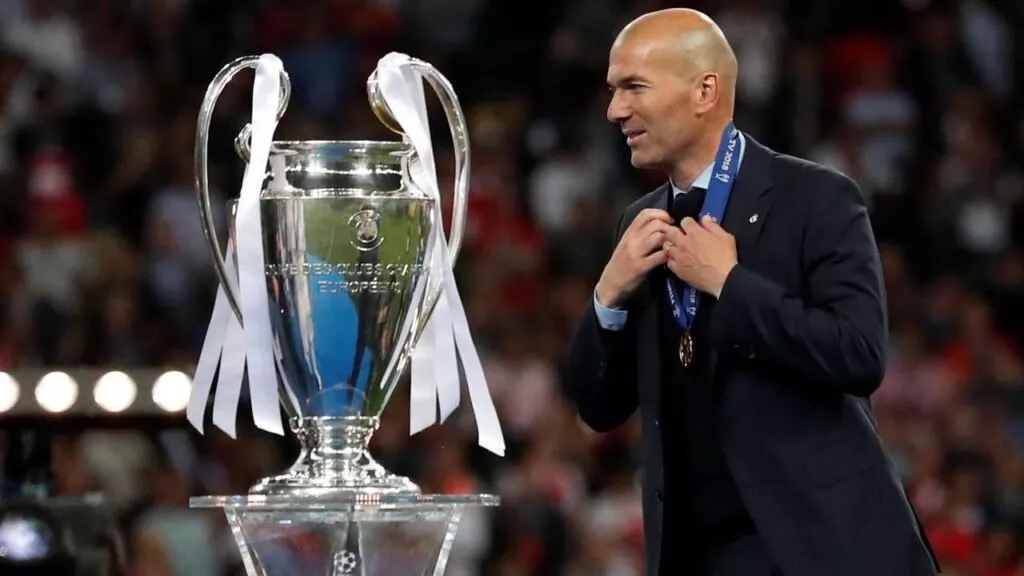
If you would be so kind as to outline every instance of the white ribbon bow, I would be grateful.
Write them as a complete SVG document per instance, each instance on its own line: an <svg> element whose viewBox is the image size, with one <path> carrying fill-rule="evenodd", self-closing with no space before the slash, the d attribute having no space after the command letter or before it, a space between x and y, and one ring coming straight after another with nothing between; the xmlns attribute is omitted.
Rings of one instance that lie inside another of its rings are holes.
<svg viewBox="0 0 1024 576"><path fill-rule="evenodd" d="M477 424L479 445L500 456L504 455L505 443L497 414L487 386L483 369L470 332L464 308L456 285L441 215L442 208L428 123L422 75L413 65L410 57L400 53L390 53L379 61L377 69L378 82L382 97L416 152L419 162L412 165L412 177L416 185L434 200L436 219L429 239L430 251L429 277L431 284L443 282L443 287L435 308L414 348L411 367L410 432L414 434L436 423L444 422L460 402L459 358L464 369L471 403ZM441 414L439 421L436 414L439 405Z"/></svg>
<svg viewBox="0 0 1024 576"><path fill-rule="evenodd" d="M211 319L197 366L186 416L192 426L202 434L204 414L218 362L220 368L213 415L213 423L234 439L237 409L244 374L248 374L249 392L254 422L257 427L272 433L283 435L266 284L259 200L276 126L283 66L279 58L271 54L262 54L259 59L255 74L252 107L250 156L243 180L235 221L237 243L228 241L227 275L234 278L236 257L241 314L244 320L244 329L232 312L223 285L219 287Z"/></svg>

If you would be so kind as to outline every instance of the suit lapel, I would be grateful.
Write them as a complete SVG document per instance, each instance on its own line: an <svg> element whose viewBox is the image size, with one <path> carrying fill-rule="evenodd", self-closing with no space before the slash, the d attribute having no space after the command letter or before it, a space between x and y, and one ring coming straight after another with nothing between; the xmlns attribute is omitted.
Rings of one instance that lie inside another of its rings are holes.
<svg viewBox="0 0 1024 576"><path fill-rule="evenodd" d="M755 255L758 237L769 212L772 186L772 152L744 132L746 146L742 162L723 220L723 228L736 238L739 262L742 264L751 262Z"/></svg>
<svg viewBox="0 0 1024 576"><path fill-rule="evenodd" d="M746 146L742 162L722 223L724 229L736 238L739 263L748 265L755 259L758 245L757 241L769 212L771 196L768 192L772 189L772 152L744 132ZM719 351L713 349L711 361L713 380L718 369Z"/></svg>

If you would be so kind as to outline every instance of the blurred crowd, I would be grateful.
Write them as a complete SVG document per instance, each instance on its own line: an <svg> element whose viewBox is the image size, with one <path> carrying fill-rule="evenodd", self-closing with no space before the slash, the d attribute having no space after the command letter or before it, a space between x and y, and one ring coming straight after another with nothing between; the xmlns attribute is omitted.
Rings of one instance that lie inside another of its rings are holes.
<svg viewBox="0 0 1024 576"><path fill-rule="evenodd" d="M381 56L394 49L431 61L451 79L469 118L473 148L472 185L466 247L456 275L511 448L501 460L476 447L472 415L464 409L446 424L409 438L407 399L396 393L373 446L389 468L410 475L431 493L493 492L503 496L501 508L466 517L449 574L630 576L643 566L635 422L604 436L585 429L561 394L560 360L611 248L612 226L624 206L664 178L632 170L618 129L604 120L606 52L622 24L643 12L680 3L706 11L722 25L741 62L736 124L769 146L836 167L858 181L871 207L886 274L892 338L889 371L874 399L882 434L948 574L967 576L1024 576L1024 262L1024 76L1024 5L1014 0L710 0L676 3L653 0L0 0L0 369L40 366L188 366L197 360L216 287L194 197L192 153L199 102L216 70L235 56L270 51L282 57L293 84L294 96L277 136L292 139L391 139L366 104L363 82ZM242 573L234 544L219 514L186 509L189 495L237 493L288 464L295 446L249 429L235 441L216 431L198 436L183 424L177 429L86 430L53 438L53 493L103 492L121 515L132 576L219 576ZM243 167L231 143L247 118L251 75L242 74L219 99L209 154L216 206L238 193ZM435 140L440 160L450 156L440 120ZM438 166L450 188L451 161Z"/></svg>

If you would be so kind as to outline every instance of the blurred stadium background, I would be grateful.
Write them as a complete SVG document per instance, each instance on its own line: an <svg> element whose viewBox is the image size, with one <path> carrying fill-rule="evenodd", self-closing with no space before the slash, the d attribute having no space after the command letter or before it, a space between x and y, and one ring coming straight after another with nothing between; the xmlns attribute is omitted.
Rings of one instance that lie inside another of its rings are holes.
<svg viewBox="0 0 1024 576"><path fill-rule="evenodd" d="M642 546L636 463L637 426L598 436L579 424L561 394L560 357L610 250L611 225L624 205L658 183L659 176L632 171L618 129L604 121L606 51L621 25L641 12L677 4L703 9L721 22L742 64L737 124L780 151L803 155L843 170L859 182L871 206L885 265L892 333L890 367L875 401L882 433L949 575L1021 576L1024 511L1024 107L1023 3L1018 0L707 0L684 3L630 0L0 0L0 379L0 470L5 504L27 496L74 497L99 494L121 537L104 549L130 576L226 576L244 573L221 514L186 509L189 495L237 493L288 463L294 447L286 440L244 428L236 441L211 428L199 437L180 414L215 292L211 261L202 238L192 182L192 148L199 101L214 72L235 56L269 50L283 57L295 94L279 138L390 139L366 106L363 83L380 56L397 49L431 61L453 81L471 122L474 156L468 242L458 269L461 290L512 449L499 460L476 447L472 416L463 411L445 425L409 438L407 401L397 393L373 444L382 461L435 492L492 491L505 498L502 508L467 519L458 537L450 575L640 575ZM237 193L243 168L230 145L248 115L249 76L242 75L218 103L210 155L220 204ZM451 162L441 162L442 180L451 184ZM435 142L446 147L443 125Z"/></svg>

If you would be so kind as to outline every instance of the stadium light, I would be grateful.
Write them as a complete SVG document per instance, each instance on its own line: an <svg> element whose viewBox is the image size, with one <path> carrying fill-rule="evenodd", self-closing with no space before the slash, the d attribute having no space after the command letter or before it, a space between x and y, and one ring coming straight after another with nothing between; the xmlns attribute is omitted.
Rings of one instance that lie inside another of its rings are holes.
<svg viewBox="0 0 1024 576"><path fill-rule="evenodd" d="M74 405L78 397L78 386L75 380L65 372L55 371L47 374L39 380L35 390L35 398L40 407L51 413L59 413L67 411Z"/></svg>
<svg viewBox="0 0 1024 576"><path fill-rule="evenodd" d="M6 418L39 416L53 418L93 416L106 418L150 416L163 417L177 417L187 406L192 384L191 371L168 370L161 368L116 368L61 367L49 369L17 369L0 372L0 427Z"/></svg>
<svg viewBox="0 0 1024 576"><path fill-rule="evenodd" d="M108 412L115 413L123 412L133 405L137 397L137 387L135 381L126 373L119 371L112 371L105 374L97 381L93 391L94 400L99 407Z"/></svg>
<svg viewBox="0 0 1024 576"><path fill-rule="evenodd" d="M160 376L154 384L152 391L152 397L155 404L166 412L181 412L187 407L191 391L192 381L190 377L183 372L175 371L169 371Z"/></svg>
<svg viewBox="0 0 1024 576"><path fill-rule="evenodd" d="M20 388L18 382L9 374L5 372L0 372L0 413L6 412L12 409L18 402L20 395Z"/></svg>

